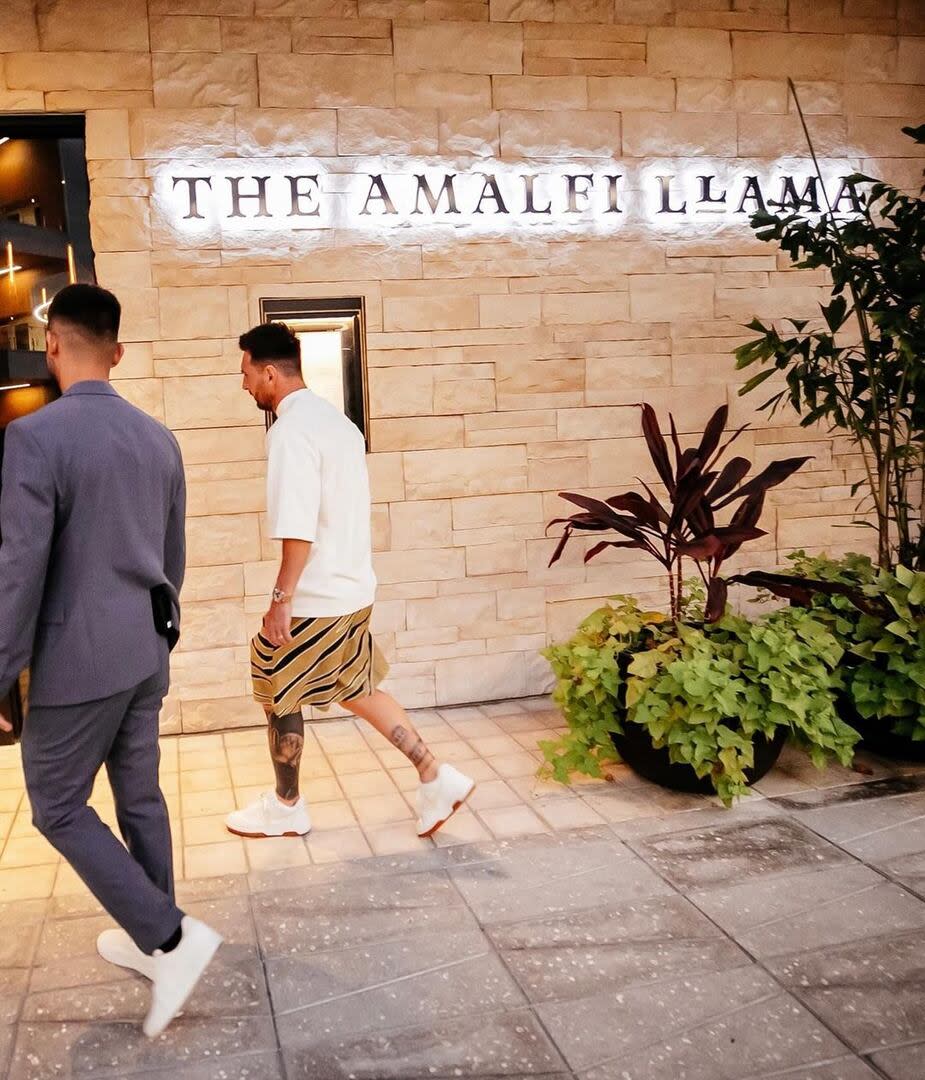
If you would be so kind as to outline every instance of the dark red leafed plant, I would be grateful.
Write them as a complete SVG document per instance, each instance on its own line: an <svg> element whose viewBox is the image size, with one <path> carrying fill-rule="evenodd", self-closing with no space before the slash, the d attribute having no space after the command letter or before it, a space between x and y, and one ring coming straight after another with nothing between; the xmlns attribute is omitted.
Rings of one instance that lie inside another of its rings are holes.
<svg viewBox="0 0 925 1080"><path fill-rule="evenodd" d="M746 481L752 463L743 457L732 457L720 469L720 462L726 451L749 425L742 426L720 445L728 417L728 406L719 406L707 425L698 446L682 450L674 419L669 415L673 459L652 406L641 403L643 433L652 462L667 493L667 505L658 498L649 485L640 480L645 494L631 491L602 500L580 494L561 492L559 496L582 508L583 512L552 520L547 528L564 523L565 528L548 565L557 562L570 538L577 532L615 532L624 539L599 541L584 554L586 563L608 548L635 548L647 552L662 565L668 575L671 619L681 618L683 562L686 557L694 562L707 588L706 620L713 623L721 618L726 608L727 582L720 574L723 565L746 542L766 534L758 525L768 490L780 484L805 464L809 457L796 457L773 462L757 475ZM717 514L738 503L726 524L717 524Z"/></svg>

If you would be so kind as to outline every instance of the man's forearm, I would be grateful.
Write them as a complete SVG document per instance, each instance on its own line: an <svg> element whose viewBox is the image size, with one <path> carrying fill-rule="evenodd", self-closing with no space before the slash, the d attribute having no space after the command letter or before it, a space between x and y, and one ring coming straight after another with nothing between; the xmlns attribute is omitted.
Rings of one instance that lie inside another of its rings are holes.
<svg viewBox="0 0 925 1080"><path fill-rule="evenodd" d="M291 539L283 539L282 544L282 558L275 586L286 596L292 596L304 569L310 556L312 544L307 541Z"/></svg>

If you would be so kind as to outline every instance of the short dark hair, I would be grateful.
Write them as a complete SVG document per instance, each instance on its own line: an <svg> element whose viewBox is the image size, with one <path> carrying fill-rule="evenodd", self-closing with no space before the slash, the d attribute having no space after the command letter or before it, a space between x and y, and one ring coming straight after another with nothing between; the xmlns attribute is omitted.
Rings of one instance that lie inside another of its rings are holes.
<svg viewBox="0 0 925 1080"><path fill-rule="evenodd" d="M239 348L250 355L252 362L259 364L267 364L272 363L292 374L301 374L301 354L299 341L295 333L283 322L265 322L254 327L239 337Z"/></svg>
<svg viewBox="0 0 925 1080"><path fill-rule="evenodd" d="M56 320L62 320L77 326L93 339L102 343L114 343L118 341L121 315L121 306L114 294L97 285L79 283L66 286L55 295L48 309L47 317L49 327Z"/></svg>

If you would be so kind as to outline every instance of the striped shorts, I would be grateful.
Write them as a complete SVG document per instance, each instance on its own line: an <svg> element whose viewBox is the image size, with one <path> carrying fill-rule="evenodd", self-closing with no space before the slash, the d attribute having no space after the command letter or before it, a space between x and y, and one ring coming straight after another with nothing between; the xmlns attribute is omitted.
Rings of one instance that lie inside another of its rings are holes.
<svg viewBox="0 0 925 1080"><path fill-rule="evenodd" d="M296 618L291 623L292 641L277 649L259 632L251 641L251 672L254 699L280 716L296 712L303 706L321 708L371 694L388 673L388 665L373 641L369 628L372 606L358 612L337 617Z"/></svg>

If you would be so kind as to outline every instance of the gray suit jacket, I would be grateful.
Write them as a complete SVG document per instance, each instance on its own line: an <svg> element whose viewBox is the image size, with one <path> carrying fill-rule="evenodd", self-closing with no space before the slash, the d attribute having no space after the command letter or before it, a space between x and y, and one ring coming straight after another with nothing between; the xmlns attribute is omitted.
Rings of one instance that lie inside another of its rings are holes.
<svg viewBox="0 0 925 1080"><path fill-rule="evenodd" d="M185 487L182 460L176 440L165 427L122 399L107 382L89 381L75 384L56 401L8 425L5 434L0 511L0 696L31 661L30 702L34 705L68 705L108 697L141 683L167 664L167 643L154 629L150 588L168 583L177 599L185 570Z"/></svg>

